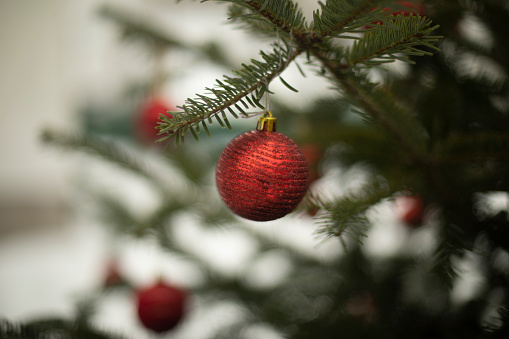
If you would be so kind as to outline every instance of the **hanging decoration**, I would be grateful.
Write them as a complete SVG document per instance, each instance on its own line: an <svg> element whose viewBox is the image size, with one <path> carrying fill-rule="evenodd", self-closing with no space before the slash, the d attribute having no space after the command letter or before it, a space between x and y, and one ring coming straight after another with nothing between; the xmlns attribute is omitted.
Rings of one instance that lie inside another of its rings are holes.
<svg viewBox="0 0 509 339"><path fill-rule="evenodd" d="M229 143L220 156L216 170L216 182L219 193L225 204L236 214L247 219L257 221L266 221L278 219L293 211L304 197L308 187L308 167L305 157L293 140L276 130L276 120L268 110L259 120L256 130L244 133L236 137Z"/></svg>
<svg viewBox="0 0 509 339"><path fill-rule="evenodd" d="M185 313L185 307L187 299L187 293L179 288L160 280L153 285L140 290L136 293L138 317L142 324L148 329L157 333L165 332L174 328L181 320Z"/></svg>
<svg viewBox="0 0 509 339"><path fill-rule="evenodd" d="M149 146L153 146L156 140L160 138L158 134L159 130L155 129L160 121L158 117L162 114L166 115L170 118L174 117L166 112L173 110L171 105L166 100L159 96L151 96L142 104L138 112L135 122L135 133L142 144Z"/></svg>

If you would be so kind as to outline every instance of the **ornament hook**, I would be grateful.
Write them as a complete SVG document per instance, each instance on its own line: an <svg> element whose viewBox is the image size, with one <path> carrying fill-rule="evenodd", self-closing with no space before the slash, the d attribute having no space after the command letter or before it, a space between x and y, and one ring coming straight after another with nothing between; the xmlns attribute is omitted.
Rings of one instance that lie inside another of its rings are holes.
<svg viewBox="0 0 509 339"><path fill-rule="evenodd" d="M276 131L277 120L272 114L270 111L266 111L260 118L259 116L257 127L256 129L260 131L265 131L269 132Z"/></svg>

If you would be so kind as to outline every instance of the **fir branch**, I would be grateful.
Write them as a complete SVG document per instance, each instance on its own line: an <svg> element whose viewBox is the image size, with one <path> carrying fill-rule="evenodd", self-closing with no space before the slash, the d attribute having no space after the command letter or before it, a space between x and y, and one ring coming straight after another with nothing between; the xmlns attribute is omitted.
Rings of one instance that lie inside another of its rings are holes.
<svg viewBox="0 0 509 339"><path fill-rule="evenodd" d="M159 209L147 217L142 218L136 217L128 207L120 202L117 198L103 194L96 194L96 199L98 204L103 207L102 212L102 217L111 225L115 227L117 231L140 238L149 237L154 237L162 248L173 255L190 261L202 268L204 273L210 271L210 267L198 256L189 251L176 241L171 235L172 229L178 225L173 224L171 216L176 212L180 211L185 208L193 207L192 203L182 202L172 199L164 202Z"/></svg>
<svg viewBox="0 0 509 339"><path fill-rule="evenodd" d="M125 338L117 333L106 333L91 327L87 324L83 324L76 320L71 320L59 318L49 317L41 319L32 320L28 322L13 322L2 317L0 320L0 338L20 339L31 338L79 338L102 339Z"/></svg>
<svg viewBox="0 0 509 339"><path fill-rule="evenodd" d="M172 112L173 118L161 116L162 123L157 127L161 134L167 133L158 141L163 141L175 135L176 143L183 142L186 132L190 130L196 140L200 131L200 124L209 136L208 129L204 121L207 120L209 124L213 123L212 117L216 119L222 127L227 126L230 130L231 127L225 112L228 111L234 118L238 118L238 114L245 116L249 116L245 109L251 108L264 109L259 101L268 89L268 84L282 73L287 67L302 51L298 49L292 51L289 47L283 48L278 45L274 45L273 53L268 54L261 51L262 61L252 59L250 64L242 64L240 71L235 71L236 77L224 76L223 80L216 80L216 86L212 88L207 87L207 95L197 94L196 98L186 100L186 104L182 106L183 112Z"/></svg>
<svg viewBox="0 0 509 339"><path fill-rule="evenodd" d="M118 145L110 141L101 140L90 136L79 134L67 134L50 130L44 130L41 137L43 141L71 150L81 150L104 159L108 161L116 164L120 167L152 180L155 180L151 174L138 162L136 158Z"/></svg>
<svg viewBox="0 0 509 339"><path fill-rule="evenodd" d="M132 209L127 206L116 197L109 194L97 192L92 192L96 204L101 207L101 216L108 224L116 228L114 230L139 237L146 235L155 225L142 220L133 213Z"/></svg>
<svg viewBox="0 0 509 339"><path fill-rule="evenodd" d="M341 34L349 32L362 32L368 30L373 30L373 23L379 22L384 24L391 21L392 15L387 13L384 7L389 6L394 12L403 9L408 9L405 5L393 0L327 0L325 4L319 1L320 9L313 12L313 21L310 26L312 31L323 39L330 37L341 37ZM358 37L350 37L355 39Z"/></svg>
<svg viewBox="0 0 509 339"><path fill-rule="evenodd" d="M426 154L427 137L421 124L417 120L413 114L402 107L387 89L379 86L375 86L361 78L350 73L350 75L340 80L342 87L345 91L360 107L367 115L386 130L392 137L410 156L417 163L427 161L428 156Z"/></svg>
<svg viewBox="0 0 509 339"><path fill-rule="evenodd" d="M123 32L124 38L144 38L153 42L157 45L183 47L183 43L168 36L161 27L157 27L152 20L140 20L139 13L130 13L123 8L116 8L115 6L107 5L109 6L104 6L99 9L99 14L108 19L115 21L123 27Z"/></svg>
<svg viewBox="0 0 509 339"><path fill-rule="evenodd" d="M243 18L262 20L285 33L290 34L302 31L305 26L305 19L299 7L291 0L202 0L202 2L211 1L216 1L227 2L241 6L247 10L241 11L237 10L237 18Z"/></svg>
<svg viewBox="0 0 509 339"><path fill-rule="evenodd" d="M352 31L377 20L380 20L382 11L372 9L388 1L372 0L353 0L349 1L343 0L328 0L325 4L319 2L321 11L317 10L313 12L313 21L310 25L312 30L321 38L337 35L348 31Z"/></svg>
<svg viewBox="0 0 509 339"><path fill-rule="evenodd" d="M427 136L422 126L417 120L414 115L399 104L390 91L383 87L377 85L370 82L364 74L356 74L350 69L345 67L336 61L330 59L321 51L315 49L311 52L320 62L325 70L329 71L331 80L339 85L338 90L345 94L352 102L352 103L360 108L367 119L376 123L387 131L392 138L403 148L415 163L420 163L429 161L426 151L427 140Z"/></svg>
<svg viewBox="0 0 509 339"><path fill-rule="evenodd" d="M262 19L259 15L253 14L253 11L247 8L233 4L229 7L228 14L229 21L235 24L240 28L251 33L264 35L269 37L274 38L275 32L274 25L267 20Z"/></svg>
<svg viewBox="0 0 509 339"><path fill-rule="evenodd" d="M431 49L440 50L432 44L438 41L440 37L430 35L432 31L436 30L439 26L431 26L431 20L411 15L407 17L402 15L398 15L386 23L378 29L369 32L362 38L354 42L353 46L346 49L343 61L346 67L372 66L396 60L400 60L411 63L415 63L408 56L415 56L432 55L432 53L423 50L417 47L425 46Z"/></svg>
<svg viewBox="0 0 509 339"><path fill-rule="evenodd" d="M210 132L204 121L207 120L209 124L213 123L212 117L216 119L221 126L231 128L225 111L229 112L234 118L238 118L238 114L248 117L244 109L253 108L266 109L258 102L268 90L268 85L274 78L279 76L296 57L301 54L302 49L293 49L287 42L283 40L287 47L275 43L272 53L268 54L261 51L262 61L252 59L250 65L242 64L242 69L235 71L236 77L225 76L222 80L217 80L214 88L206 87L207 95L196 94L197 98L188 98L185 105L179 107L184 111L178 112L172 112L173 118L161 116L162 123L157 127L163 137L157 141L161 142L174 136L177 144L184 141L186 134L189 130L195 139L199 141L200 125L210 137ZM301 32L305 24L305 20L298 6L290 0L205 0L201 1L216 1L229 2L245 8L250 12L236 11L237 18L243 18L263 20L276 29L288 34ZM283 84L291 90L296 90L280 77Z"/></svg>
<svg viewBox="0 0 509 339"><path fill-rule="evenodd" d="M495 316L494 316L483 326L485 331L491 334L486 337L497 338L503 338L504 334L509 333L509 308L506 304L506 306L498 306L498 308Z"/></svg>
<svg viewBox="0 0 509 339"><path fill-rule="evenodd" d="M369 221L365 214L370 207L385 198L389 197L392 193L386 183L379 180L374 180L367 184L359 193L345 196L332 202L325 202L318 197L311 197L309 198L313 205L317 206L326 211L324 215L320 216L318 223L317 234L324 235L326 239L333 237L339 237L343 245L346 246L346 236L358 243L362 243L362 238L366 236L366 232L369 225Z"/></svg>
<svg viewBox="0 0 509 339"><path fill-rule="evenodd" d="M431 268L431 272L437 277L442 284L448 288L452 288L454 280L458 277L458 270L454 265L452 260L454 255L458 255L459 250L455 246L455 244L452 244L445 239L439 244L433 257L433 264Z"/></svg>
<svg viewBox="0 0 509 339"><path fill-rule="evenodd" d="M237 16L239 17L260 19L272 24L274 28L290 35L290 42L283 38L284 48L279 44L274 44L274 51L269 54L261 52L264 61L252 60L250 65L242 64L242 68L235 72L237 77L225 76L222 81L218 80L214 88L207 87L208 95L199 95L193 99L189 98L181 108L183 112L173 112L173 118L161 116L162 123L158 126L162 141L174 137L177 144L184 141L186 133L190 131L194 138L199 141L200 127L210 136L205 120L212 124L214 117L222 127L226 126L231 129L226 113L227 110L235 119L240 114L249 117L243 108L264 108L259 102L263 94L268 91L268 84L285 70L289 63L304 51L316 55L324 68L328 70L339 79L343 79L346 72L355 66L379 64L381 60L405 59L407 56L396 56L397 53L421 55L426 53L417 49L417 45L432 46L431 42L436 41L436 37L430 37L429 33L437 27L429 27L432 22L417 17L399 18L394 25L376 33L368 33L366 38L345 53L341 52L339 56L325 55L320 47L324 42L316 33L305 29L305 21L300 11L291 0L217 0L242 6L250 13ZM378 103L371 100L371 91L356 87L351 83L345 82L348 94L361 101L357 101L373 116L380 118L384 115L375 107ZM324 23L334 7L328 7L342 2L332 1L321 7L327 8L323 18ZM386 125L397 133L401 134L394 122L390 121ZM383 32L390 29L402 33L389 34L385 38ZM281 79L284 85L293 91L295 89ZM367 6L371 1L354 3ZM424 142L417 142L417 148L422 148ZM410 140L402 139L412 149ZM294 40L299 48L291 48ZM392 110L397 105L390 105ZM337 62L343 59L348 62ZM368 17L372 14L363 14Z"/></svg>

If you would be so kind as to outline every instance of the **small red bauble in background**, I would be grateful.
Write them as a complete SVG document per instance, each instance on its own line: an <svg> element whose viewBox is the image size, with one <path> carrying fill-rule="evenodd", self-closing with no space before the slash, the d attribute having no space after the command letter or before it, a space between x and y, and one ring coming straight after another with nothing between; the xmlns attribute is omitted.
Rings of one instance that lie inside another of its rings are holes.
<svg viewBox="0 0 509 339"><path fill-rule="evenodd" d="M114 260L111 260L107 265L104 279L103 284L104 287L112 287L122 285L126 283L120 271L118 263Z"/></svg>
<svg viewBox="0 0 509 339"><path fill-rule="evenodd" d="M377 311L376 306L375 300L373 296L370 292L366 291L359 291L352 296L348 301L346 305L346 309L347 313L354 317L362 320L366 322L371 322L375 320Z"/></svg>
<svg viewBox="0 0 509 339"><path fill-rule="evenodd" d="M173 110L172 106L161 97L154 96L147 99L141 106L135 121L135 131L139 140L146 145L152 145L162 136L158 135L159 131L156 127L160 121L159 117L162 113L170 118L174 117L166 112Z"/></svg>
<svg viewBox="0 0 509 339"><path fill-rule="evenodd" d="M224 150L219 158L216 170L216 182L218 191L225 204L236 214L247 219L257 221L266 221L278 219L293 211L304 197L308 187L308 167L304 155L296 144L285 135L275 130L276 120L269 111L260 118L256 130L244 133L233 139Z"/></svg>
<svg viewBox="0 0 509 339"><path fill-rule="evenodd" d="M396 212L400 220L407 225L412 226L418 226L423 223L425 206L422 198L418 195L402 195L404 196L397 197L395 201L396 207Z"/></svg>
<svg viewBox="0 0 509 339"><path fill-rule="evenodd" d="M321 160L323 155L323 151L318 145L314 144L306 144L301 147L302 152L308 164L309 168L309 182L310 184L319 179L321 175L319 168L319 164Z"/></svg>
<svg viewBox="0 0 509 339"><path fill-rule="evenodd" d="M187 298L187 293L178 287L170 285L160 279L156 284L137 291L137 300L138 316L140 321L146 328L158 333L166 332L173 328L180 322L184 315Z"/></svg>

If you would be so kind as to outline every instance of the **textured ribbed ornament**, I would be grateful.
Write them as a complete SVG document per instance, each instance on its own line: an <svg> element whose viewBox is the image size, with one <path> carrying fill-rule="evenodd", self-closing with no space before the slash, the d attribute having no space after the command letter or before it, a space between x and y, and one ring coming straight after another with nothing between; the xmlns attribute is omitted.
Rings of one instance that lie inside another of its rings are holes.
<svg viewBox="0 0 509 339"><path fill-rule="evenodd" d="M308 166L303 154L295 143L287 136L275 130L275 118L264 115L259 121L257 129L240 135L231 141L224 150L219 159L216 171L216 182L219 193L225 204L235 213L244 218L256 221L267 221L280 218L293 211L304 197L308 187Z"/></svg>

